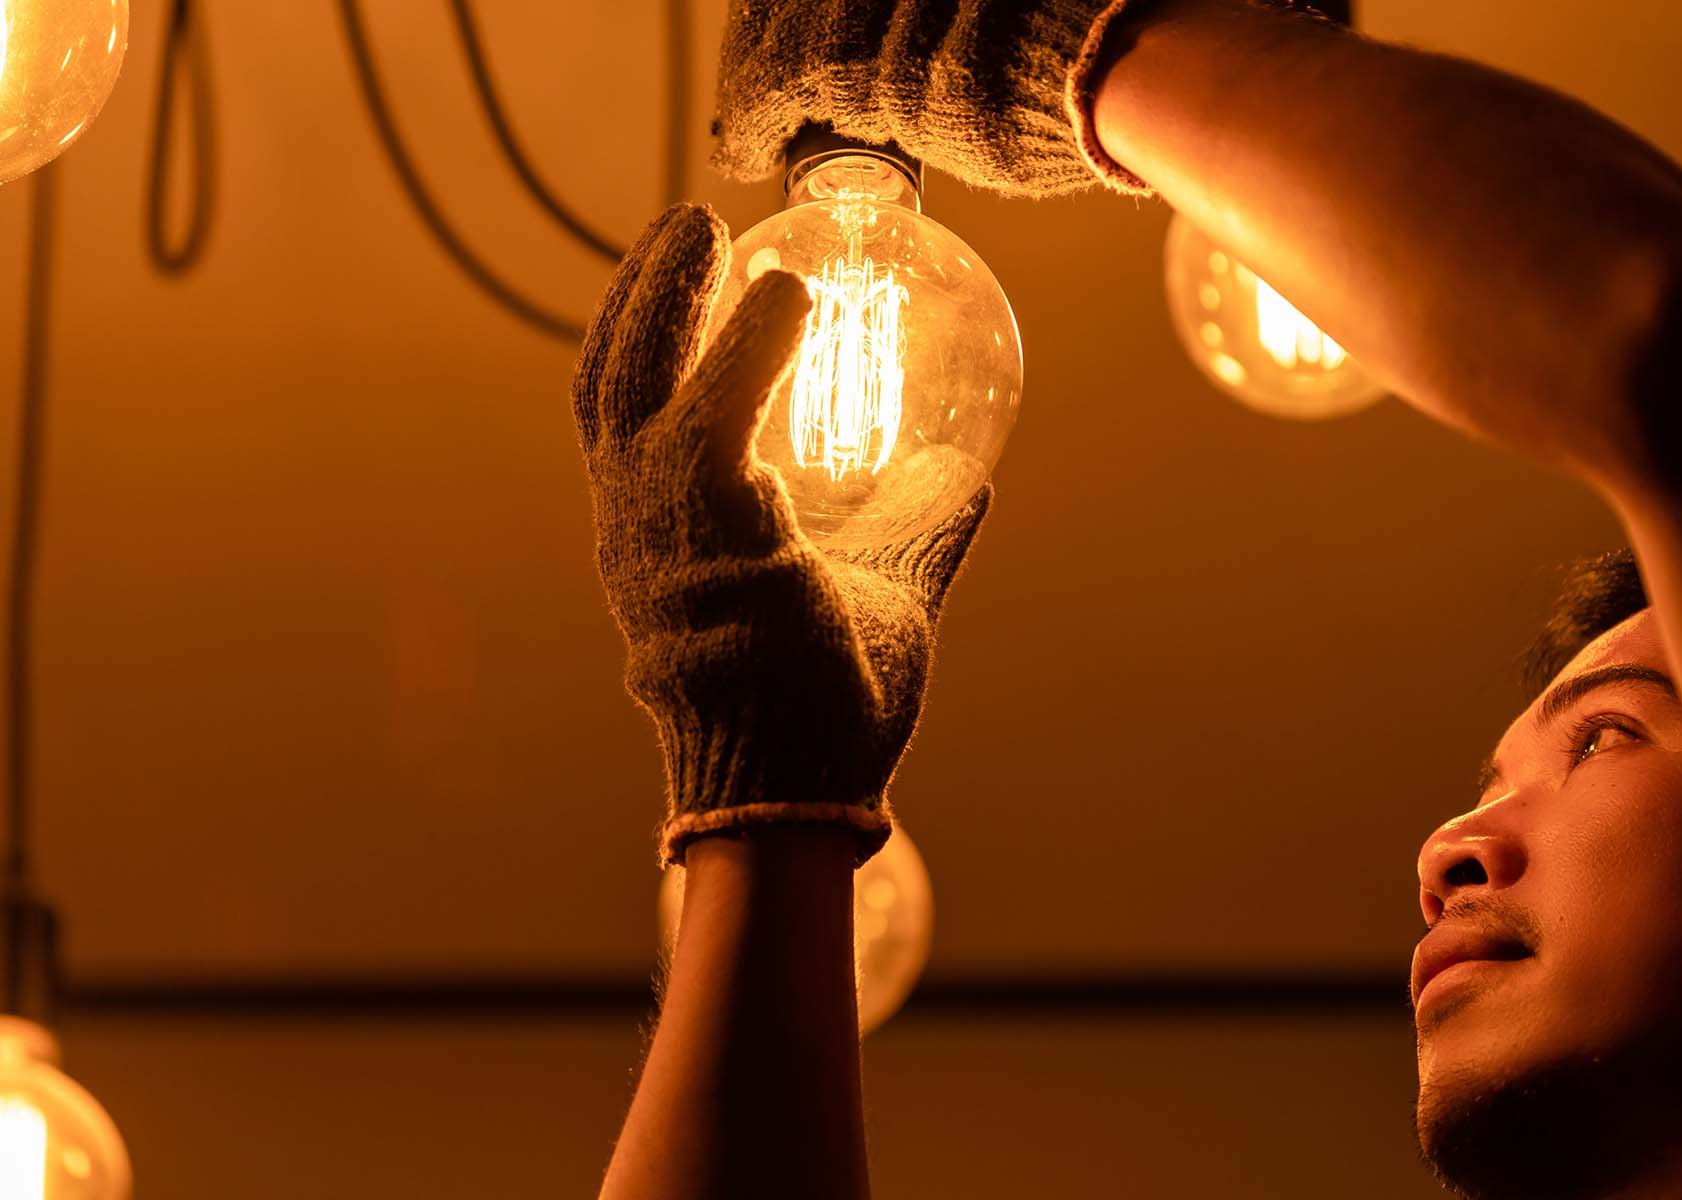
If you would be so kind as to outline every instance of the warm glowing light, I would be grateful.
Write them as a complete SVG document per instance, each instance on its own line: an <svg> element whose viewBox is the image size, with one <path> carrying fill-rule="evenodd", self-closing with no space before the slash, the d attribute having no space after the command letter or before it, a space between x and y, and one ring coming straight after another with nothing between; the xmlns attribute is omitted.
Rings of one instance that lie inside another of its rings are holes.
<svg viewBox="0 0 1682 1200"><path fill-rule="evenodd" d="M796 362L789 403L789 430L795 461L802 467L821 464L833 481L866 467L875 475L888 462L898 435L903 407L904 351L899 315L909 296L891 269L860 253L857 234L849 239L848 255L835 257L806 282L813 302ZM861 225L869 218L862 211L852 218Z"/></svg>
<svg viewBox="0 0 1682 1200"><path fill-rule="evenodd" d="M126 49L128 29L128 0L0 0L0 184L27 174L55 158L86 132L101 110L117 79Z"/></svg>
<svg viewBox="0 0 1682 1200"><path fill-rule="evenodd" d="M770 269L802 276L813 304L791 369L778 381L757 436L755 454L780 475L804 534L824 549L863 549L908 539L937 525L975 496L998 460L1020 407L1022 376L1020 344L1008 301L984 262L953 233L921 213L921 196L909 170L880 154L849 149L808 159L794 170L786 208L740 235L706 338L716 335L750 282Z"/></svg>
<svg viewBox="0 0 1682 1200"><path fill-rule="evenodd" d="M1319 365L1328 370L1336 368L1346 357L1346 352L1262 278L1254 277L1258 338L1263 348L1282 367L1292 369L1303 363Z"/></svg>
<svg viewBox="0 0 1682 1200"><path fill-rule="evenodd" d="M0 1200L129 1200L132 1194L132 1171L124 1144L111 1119L94 1098L57 1068L58 1044L43 1027L19 1017L0 1015Z"/></svg>
<svg viewBox="0 0 1682 1200"><path fill-rule="evenodd" d="M1296 419L1324 418L1355 412L1376 402L1384 394L1346 350L1270 284L1178 214L1171 223L1165 250L1165 271L1169 304L1174 326L1189 358L1217 385L1250 408L1274 416Z"/></svg>
<svg viewBox="0 0 1682 1200"><path fill-rule="evenodd" d="M47 1127L45 1117L35 1106L18 1096L0 1096L0 1196L10 1200L46 1200Z"/></svg>

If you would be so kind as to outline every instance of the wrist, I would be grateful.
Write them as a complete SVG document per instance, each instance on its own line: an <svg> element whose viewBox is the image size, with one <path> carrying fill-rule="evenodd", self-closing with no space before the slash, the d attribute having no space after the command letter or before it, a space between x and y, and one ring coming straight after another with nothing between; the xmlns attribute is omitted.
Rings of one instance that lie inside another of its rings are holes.
<svg viewBox="0 0 1682 1200"><path fill-rule="evenodd" d="M661 833L661 860L663 865L686 865L692 847L720 840L769 838L774 846L783 831L815 830L834 834L850 847L852 866L862 865L882 847L891 833L891 820L880 797L868 803L802 802L758 802L672 813Z"/></svg>
<svg viewBox="0 0 1682 1200"><path fill-rule="evenodd" d="M846 828L815 825L778 825L728 830L696 838L689 845L685 866L683 923L693 929L698 917L716 931L729 928L744 929L753 922L772 922L796 932L809 931L816 914L826 912L850 924L855 846L853 835Z"/></svg>
<svg viewBox="0 0 1682 1200"><path fill-rule="evenodd" d="M854 843L851 831L844 827L813 824L782 824L730 828L694 838L689 846L685 865L690 872L797 876L811 870L825 870L839 864L850 876Z"/></svg>

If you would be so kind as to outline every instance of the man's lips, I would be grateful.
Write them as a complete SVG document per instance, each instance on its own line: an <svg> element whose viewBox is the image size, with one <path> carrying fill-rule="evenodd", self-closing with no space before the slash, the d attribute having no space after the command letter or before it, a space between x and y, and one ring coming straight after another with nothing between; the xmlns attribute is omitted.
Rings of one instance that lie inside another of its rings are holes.
<svg viewBox="0 0 1682 1200"><path fill-rule="evenodd" d="M1428 982L1456 963L1475 961L1514 961L1532 956L1533 950L1508 932L1483 930L1471 925L1440 922L1423 938L1414 954L1411 981L1412 999L1416 1005Z"/></svg>

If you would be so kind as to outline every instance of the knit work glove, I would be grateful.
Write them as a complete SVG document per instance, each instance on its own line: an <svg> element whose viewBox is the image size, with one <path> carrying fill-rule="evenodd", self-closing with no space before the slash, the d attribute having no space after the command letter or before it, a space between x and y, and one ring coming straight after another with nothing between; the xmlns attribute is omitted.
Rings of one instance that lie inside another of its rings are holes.
<svg viewBox="0 0 1682 1200"><path fill-rule="evenodd" d="M784 146L808 122L832 125L839 134L869 142L896 142L913 156L966 182L1015 195L1037 197L1077 191L1099 179L1124 194L1147 193L1147 185L1104 154L1093 130L1091 90L1105 32L1128 0L1098 0L735 0L723 43L713 132L719 139L712 162L725 175L744 181L766 178L780 171Z"/></svg>
<svg viewBox="0 0 1682 1200"><path fill-rule="evenodd" d="M575 371L572 398L594 503L598 565L612 611L628 642L627 689L655 721L665 760L670 811L660 838L663 863L682 862L687 841L709 832L771 822L843 823L858 832L860 863L881 847L891 829L886 789L918 718L941 604L990 503L990 484L947 522L909 541L873 551L820 552L801 532L779 474L752 452L768 394L799 344L809 304L803 281L788 272L768 271L752 284L716 341L697 364L698 342L729 258L728 229L708 208L679 204L656 219L622 262L590 326Z"/></svg>

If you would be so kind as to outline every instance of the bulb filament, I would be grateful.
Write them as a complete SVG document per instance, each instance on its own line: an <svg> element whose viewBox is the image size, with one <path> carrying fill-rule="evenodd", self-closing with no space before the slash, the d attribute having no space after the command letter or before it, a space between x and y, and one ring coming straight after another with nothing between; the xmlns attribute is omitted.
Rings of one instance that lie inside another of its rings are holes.
<svg viewBox="0 0 1682 1200"><path fill-rule="evenodd" d="M1281 368L1294 369L1301 363L1316 365L1327 371L1334 369L1347 357L1347 353L1338 343L1328 336L1262 278L1255 277L1256 314L1258 339L1266 352Z"/></svg>
<svg viewBox="0 0 1682 1200"><path fill-rule="evenodd" d="M891 268L863 254L859 232L868 216L852 218L847 252L830 260L806 284L812 303L799 351L790 396L790 434L796 461L801 467L822 466L834 481L867 468L875 475L887 462L897 439L903 410L904 349L900 317L909 295Z"/></svg>

